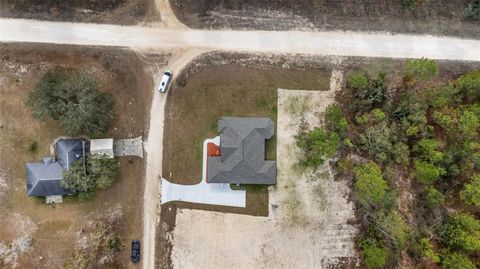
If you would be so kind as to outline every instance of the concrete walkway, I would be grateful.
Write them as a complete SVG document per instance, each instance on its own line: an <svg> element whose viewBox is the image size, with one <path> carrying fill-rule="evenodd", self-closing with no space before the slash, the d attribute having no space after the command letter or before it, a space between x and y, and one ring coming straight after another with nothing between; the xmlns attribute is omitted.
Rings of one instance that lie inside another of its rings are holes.
<svg viewBox="0 0 480 269"><path fill-rule="evenodd" d="M193 185L183 185L171 183L163 178L162 181L162 194L161 203L163 204L172 201L182 201L202 204L221 205L225 206L242 207L246 206L246 190L233 190L230 188L230 184L221 184L217 183L213 184L207 184L206 179L207 153L207 143L214 143L219 146L220 140L218 136L214 138L205 140L203 144L203 167L202 180L199 184Z"/></svg>
<svg viewBox="0 0 480 269"><path fill-rule="evenodd" d="M114 142L114 156L135 156L143 158L143 145L142 138L140 135L139 137L127 139L115 139Z"/></svg>

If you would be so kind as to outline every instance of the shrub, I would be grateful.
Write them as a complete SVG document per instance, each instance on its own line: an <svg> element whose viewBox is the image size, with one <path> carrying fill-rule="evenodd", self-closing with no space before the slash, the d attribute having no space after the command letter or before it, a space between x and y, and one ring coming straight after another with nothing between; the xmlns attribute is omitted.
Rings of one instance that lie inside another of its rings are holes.
<svg viewBox="0 0 480 269"><path fill-rule="evenodd" d="M94 137L103 135L107 130L109 121L114 117L113 106L113 98L108 94L98 92L100 85L97 79L85 72L64 73L60 72L49 72L43 76L37 86L29 95L27 104L31 109L34 116L42 118L48 115L59 122L64 133L69 136L77 136L83 134Z"/></svg>
<svg viewBox="0 0 480 269"><path fill-rule="evenodd" d="M386 83L385 82L386 78L385 74L379 74L376 78L372 79L368 78L365 73L361 72L356 72L350 76L347 82L347 89L341 93L345 99L349 99L349 103L348 108L353 114L362 113L369 111L372 107L377 107L384 103L386 97L385 96L387 89Z"/></svg>
<svg viewBox="0 0 480 269"><path fill-rule="evenodd" d="M26 150L31 153L35 153L37 150L38 146L38 142L36 140L32 139L31 139L29 140L28 140L25 146Z"/></svg>
<svg viewBox="0 0 480 269"><path fill-rule="evenodd" d="M368 88L369 86L369 80L365 72L361 71L357 71L353 73L348 77L347 82L348 87L355 89L364 90Z"/></svg>
<svg viewBox="0 0 480 269"><path fill-rule="evenodd" d="M385 113L380 109L377 108L372 111L372 115L375 121L378 122L383 121L386 117Z"/></svg>
<svg viewBox="0 0 480 269"><path fill-rule="evenodd" d="M467 213L457 213L446 220L442 226L440 232L443 243L451 248L455 248L464 250L469 252L480 251L480 220L475 219L475 217Z"/></svg>
<svg viewBox="0 0 480 269"><path fill-rule="evenodd" d="M306 132L302 132L296 136L296 142L298 147L303 151L304 155L300 161L301 165L309 167L316 167L323 164L325 160L332 157L336 153L340 146L340 139L338 135L334 132L327 131L322 128L316 128L311 131Z"/></svg>
<svg viewBox="0 0 480 269"><path fill-rule="evenodd" d="M417 6L417 1L415 0L403 0L402 5L403 9L405 9L413 12L414 11L416 10Z"/></svg>
<svg viewBox="0 0 480 269"><path fill-rule="evenodd" d="M464 16L468 18L475 19L480 19L480 0L472 0L464 10Z"/></svg>
<svg viewBox="0 0 480 269"><path fill-rule="evenodd" d="M440 142L432 139L422 139L416 143L413 148L413 150L418 156L427 161L434 163L441 161L444 159L444 155L441 151L437 150L440 148L441 144Z"/></svg>
<svg viewBox="0 0 480 269"><path fill-rule="evenodd" d="M382 232L388 234L385 238L385 240L390 241L396 248L403 249L406 245L408 239L409 233L409 229L405 221L402 216L398 211L394 210L390 211L386 211L382 210L378 215L376 220L377 226Z"/></svg>
<svg viewBox="0 0 480 269"><path fill-rule="evenodd" d="M383 121L379 123L374 125L368 125L365 130L365 131L360 134L358 138L358 144L360 148L369 154L373 157L378 161L383 162L388 162L396 158L396 153L405 153L399 144L398 148L399 152L395 152L395 145L398 140L396 126L392 124L389 126L387 121Z"/></svg>
<svg viewBox="0 0 480 269"><path fill-rule="evenodd" d="M471 182L465 185L464 189L461 193L461 197L464 202L468 205L474 205L478 208L480 209L480 174L477 174L472 177Z"/></svg>
<svg viewBox="0 0 480 269"><path fill-rule="evenodd" d="M423 238L419 241L419 245L418 247L420 248L421 256L425 259L430 261L434 263L438 263L440 262L440 258L435 252L433 249L433 247L428 238Z"/></svg>
<svg viewBox="0 0 480 269"><path fill-rule="evenodd" d="M386 181L382 177L382 173L380 168L376 163L371 162L356 166L354 170L357 179L355 183L355 191L358 201L364 205L377 205L381 204L384 200L386 196L388 187Z"/></svg>
<svg viewBox="0 0 480 269"><path fill-rule="evenodd" d="M334 104L333 105L329 105L326 109L325 116L326 128L330 131L336 132L340 137L344 137L346 134L348 128L348 124L347 120L343 114L341 109L338 105Z"/></svg>
<svg viewBox="0 0 480 269"><path fill-rule="evenodd" d="M475 269L477 268L473 262L468 258L461 254L457 253L448 253L444 258L442 262L442 268L445 269Z"/></svg>
<svg viewBox="0 0 480 269"><path fill-rule="evenodd" d="M480 70L472 72L463 75L457 79L456 84L457 87L461 94L467 98L469 100L476 99L477 101L480 97Z"/></svg>
<svg viewBox="0 0 480 269"><path fill-rule="evenodd" d="M407 59L406 66L406 71L407 75L414 76L423 81L429 80L430 79L435 76L438 72L438 68L437 63L433 60L432 60L425 58L420 58L422 59L408 60Z"/></svg>
<svg viewBox="0 0 480 269"><path fill-rule="evenodd" d="M414 163L414 170L413 174L415 178L419 181L424 184L431 184L438 180L438 179L446 173L445 169L441 167L438 167L428 162L419 160L415 160Z"/></svg>
<svg viewBox="0 0 480 269"><path fill-rule="evenodd" d="M426 205L430 208L435 208L444 204L445 200L445 196L444 194L433 187L431 186L429 186L425 191L425 197Z"/></svg>
<svg viewBox="0 0 480 269"><path fill-rule="evenodd" d="M364 242L362 245L362 252L364 259L365 266L369 269L383 268L386 264L388 259L388 250L382 247L378 247L373 244Z"/></svg>

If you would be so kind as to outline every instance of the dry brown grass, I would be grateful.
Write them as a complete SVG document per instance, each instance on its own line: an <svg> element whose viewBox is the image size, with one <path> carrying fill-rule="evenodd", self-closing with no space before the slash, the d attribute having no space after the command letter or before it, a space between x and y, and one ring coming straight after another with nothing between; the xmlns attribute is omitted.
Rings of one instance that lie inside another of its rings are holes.
<svg viewBox="0 0 480 269"><path fill-rule="evenodd" d="M0 124L4 127L0 128L0 167L7 179L8 191L0 204L0 240L8 243L17 235L13 228L1 224L12 213L18 213L31 219L38 228L33 235L34 244L31 252L20 258L20 268L34 268L48 265L54 268L62 267L65 256L69 254L74 246L74 233L83 227L85 216L92 212L101 212L113 206L120 205L126 218L121 236L128 246L130 239L141 238L142 226L142 203L144 164L143 159L126 157L120 159L120 176L111 188L97 193L95 199L88 201L80 201L75 198L67 197L62 205L45 205L44 200L26 196L25 170L24 166L26 162L35 161L49 154L49 145L61 132L57 123L50 119L43 121L34 119L25 104L29 92L45 72L52 68L82 68L92 72L102 81L101 91L113 93L117 117L110 129L108 136L118 137L132 137L141 135L148 126L148 120L152 83L142 71L142 66L137 60L134 54L116 49L109 50L98 48L89 48L14 44L16 45L1 45L0 52L2 59L0 63ZM129 249L121 252L120 269L129 265ZM24 146L31 139L38 141L38 150L31 154Z"/></svg>

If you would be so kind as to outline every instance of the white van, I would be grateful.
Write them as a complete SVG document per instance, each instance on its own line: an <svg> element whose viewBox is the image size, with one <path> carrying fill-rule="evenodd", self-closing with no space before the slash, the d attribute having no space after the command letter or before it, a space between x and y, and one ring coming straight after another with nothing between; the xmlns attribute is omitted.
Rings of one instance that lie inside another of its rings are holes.
<svg viewBox="0 0 480 269"><path fill-rule="evenodd" d="M163 75L158 89L161 93L165 93L167 90L170 84L172 77L173 73L171 71L167 70L166 70Z"/></svg>

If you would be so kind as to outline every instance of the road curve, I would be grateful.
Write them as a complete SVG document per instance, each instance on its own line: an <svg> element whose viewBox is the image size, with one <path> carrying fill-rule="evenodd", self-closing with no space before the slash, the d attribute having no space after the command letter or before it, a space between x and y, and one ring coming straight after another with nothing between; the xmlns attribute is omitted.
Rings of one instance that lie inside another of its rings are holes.
<svg viewBox="0 0 480 269"><path fill-rule="evenodd" d="M199 49L275 53L291 53L332 55L399 58L416 58L425 57L433 59L448 60L480 61L480 40L466 39L451 37L405 35L394 35L387 33L329 32L268 31L217 31L157 28L138 26L128 26L76 23L52 22L18 19L9 19L1 18L0 23L0 41L9 42L34 42L85 45L96 45L128 47L141 50L148 49L195 48Z"/></svg>

